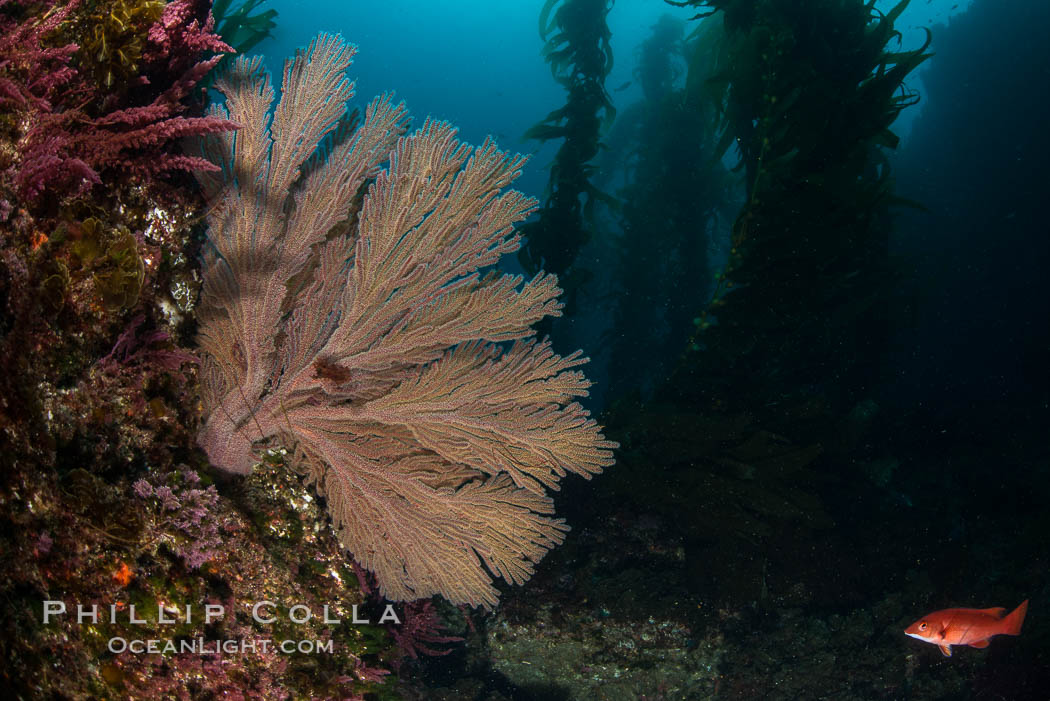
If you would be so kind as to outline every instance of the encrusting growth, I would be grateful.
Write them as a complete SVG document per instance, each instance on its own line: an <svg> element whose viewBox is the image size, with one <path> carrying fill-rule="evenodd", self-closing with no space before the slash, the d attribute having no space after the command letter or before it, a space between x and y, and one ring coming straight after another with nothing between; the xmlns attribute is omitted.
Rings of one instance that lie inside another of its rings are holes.
<svg viewBox="0 0 1050 701"><path fill-rule="evenodd" d="M561 313L556 278L542 273L528 281L491 270L501 257L521 246L513 227L533 210L536 201L506 187L517 177L526 158L501 153L489 139L477 149L458 141L451 124L430 120L406 137L407 111L388 96L373 99L356 131L346 125L346 106L354 88L344 75L356 50L337 36L321 35L285 66L282 97L269 117L274 91L259 59L240 58L214 85L227 99L212 112L240 124L238 132L207 137L199 150L222 170L198 175L214 206L208 217L210 248L205 257L199 340L202 351L202 397L206 420L197 440L217 467L239 474L252 470L256 448L271 440L294 449L294 457L325 497L341 541L361 565L374 572L383 595L395 601L442 595L453 602L490 607L498 603L492 575L517 584L529 579L536 563L568 530L545 493L570 471L588 478L613 463L614 447L575 399L588 393L581 352L561 358L533 337L532 323Z"/></svg>

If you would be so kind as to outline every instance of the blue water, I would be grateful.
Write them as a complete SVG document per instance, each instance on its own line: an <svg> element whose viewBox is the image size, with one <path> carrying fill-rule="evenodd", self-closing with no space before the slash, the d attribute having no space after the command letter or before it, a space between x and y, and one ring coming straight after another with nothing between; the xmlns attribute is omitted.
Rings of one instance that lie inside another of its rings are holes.
<svg viewBox="0 0 1050 701"><path fill-rule="evenodd" d="M522 139L522 133L564 102L565 91L554 81L541 53L544 42L538 32L538 16L544 0L441 0L389 0L382 2L272 0L263 7L279 11L274 37L257 46L274 76L279 76L285 59L319 32L338 32L360 48L350 72L357 81L357 104L362 105L378 93L392 90L405 101L419 124L426 115L448 120L460 127L462 138L477 144L487 135L494 135L503 149L537 154L515 186L530 194L541 196L547 180L546 169L558 145L556 141L542 146ZM663 13L686 20L697 14L692 9L675 7L657 0L617 0L608 17L615 63L606 85L618 107L640 100L641 91L633 77L637 48ZM919 45L924 37L921 27L940 22L965 9L971 0L914 0L899 23L906 48ZM885 10L895 3L881 0L877 5ZM627 89L615 90L629 82Z"/></svg>

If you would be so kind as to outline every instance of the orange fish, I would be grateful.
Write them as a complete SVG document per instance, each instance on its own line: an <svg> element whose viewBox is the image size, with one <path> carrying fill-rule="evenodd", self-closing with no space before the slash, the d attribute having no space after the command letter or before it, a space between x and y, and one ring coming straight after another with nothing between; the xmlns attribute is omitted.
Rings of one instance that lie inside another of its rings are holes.
<svg viewBox="0 0 1050 701"><path fill-rule="evenodd" d="M1024 600L1014 611L1006 615L1006 609L1000 607L984 609L955 608L942 610L931 613L906 628L904 632L908 636L937 645L944 656L952 656L951 645L966 645L976 648L984 648L988 646L988 639L996 635L1019 635L1027 610L1028 600Z"/></svg>

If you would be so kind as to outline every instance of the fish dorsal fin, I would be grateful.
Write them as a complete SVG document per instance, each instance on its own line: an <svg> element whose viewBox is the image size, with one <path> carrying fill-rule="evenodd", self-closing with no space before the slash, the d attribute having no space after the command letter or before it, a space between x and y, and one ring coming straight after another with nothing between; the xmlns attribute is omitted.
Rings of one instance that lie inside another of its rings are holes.
<svg viewBox="0 0 1050 701"><path fill-rule="evenodd" d="M975 648L984 648L988 647L989 643L987 639L981 639L983 640L978 640L968 643L969 646Z"/></svg>
<svg viewBox="0 0 1050 701"><path fill-rule="evenodd" d="M1000 618L1004 617L1007 612L1005 608L1001 607L994 607L992 608L982 609L978 609L978 612L991 615L996 618Z"/></svg>
<svg viewBox="0 0 1050 701"><path fill-rule="evenodd" d="M941 643L937 645L945 657L951 657L952 653L951 646L946 643Z"/></svg>

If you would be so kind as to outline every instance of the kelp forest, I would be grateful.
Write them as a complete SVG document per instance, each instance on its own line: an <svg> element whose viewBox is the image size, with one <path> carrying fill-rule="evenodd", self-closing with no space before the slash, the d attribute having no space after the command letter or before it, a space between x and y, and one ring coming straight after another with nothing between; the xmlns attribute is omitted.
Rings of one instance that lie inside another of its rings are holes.
<svg viewBox="0 0 1050 701"><path fill-rule="evenodd" d="M935 181L901 188L897 171L904 164L906 181L934 165L917 163L921 137L941 146L941 160L957 145L933 133L934 113L918 118L910 151L902 151L896 124L903 111L921 109L916 80L933 51L933 27L918 46L903 46L897 23L908 1L881 12L872 3L848 1L707 0L682 3L697 11L692 23L664 15L632 58L644 99L617 107L615 122L600 128L605 101L595 99L577 149L569 130L540 134L565 140L558 153L590 154L587 185L574 187L589 231L564 284L582 283L576 317L554 324L574 345L601 333L605 383L599 388L610 433L621 443L617 467L592 485L570 485L564 498L582 532L552 556L550 576L506 605L523 628L506 637L542 657L527 636L553 636L531 620L538 606L563 630L581 623L559 619L567 601L587 602L583 638L620 661L606 630L645 612L675 631L670 621L687 620L679 639L633 655L633 679L667 679L666 648L687 647L667 687L692 691L658 698L1033 698L1047 678L1030 671L1014 678L1027 653L933 670L911 650L902 664L897 620L937 590L1004 592L1006 571L970 573L976 562L993 552L998 567L1012 560L1025 584L1006 603L1020 603L1038 568L1022 554L1040 540L1038 518L1014 537L1008 513L1031 508L1030 473L997 474L998 451L1038 444L1047 420L1027 403L1000 417L993 401L947 408L909 375L929 361L908 357L930 286L902 237L929 216L930 194L950 191ZM1017 323L1035 273L1001 283L1017 292L997 329ZM998 503L976 507L998 532L979 534L972 513L984 490L968 481L994 478ZM693 682L701 660L721 668L702 693ZM930 92L953 82L944 67L922 75ZM514 667L523 652L500 668L539 685L544 675ZM1028 119L1022 142L1045 144L1045 135ZM1047 358L1045 329L1028 356L1029 369L1035 357ZM547 252L530 239L530 256L559 258L556 245ZM976 3L970 13L1000 14L992 3ZM607 32L595 11L592 43ZM966 291L976 317L984 313L974 290ZM561 12L595 4L565 0ZM550 189L567 186L554 169ZM844 653L864 639L864 654ZM1046 496L1045 475L1036 490Z"/></svg>
<svg viewBox="0 0 1050 701"><path fill-rule="evenodd" d="M475 141L393 92L355 95L356 45L384 70L398 55L328 23L278 71L259 57L307 25L279 0L0 0L0 505L0 589L9 630L0 636L0 685L11 699L315 699L478 701L901 699L1044 700L1050 687L1050 547L1050 292L1045 212L1050 5L1022 0L970 0L944 23L911 24L916 0L537 0L530 47L557 104L528 100L525 158L495 138ZM649 18L629 48L617 42L622 12ZM422 86L460 80L417 67ZM433 4L407 2L399 13L432 17ZM465 0L448 22L491 9ZM541 192L512 184L538 172Z"/></svg>

